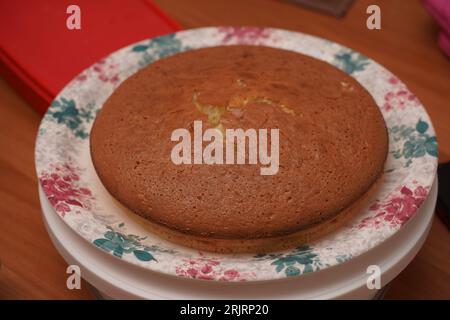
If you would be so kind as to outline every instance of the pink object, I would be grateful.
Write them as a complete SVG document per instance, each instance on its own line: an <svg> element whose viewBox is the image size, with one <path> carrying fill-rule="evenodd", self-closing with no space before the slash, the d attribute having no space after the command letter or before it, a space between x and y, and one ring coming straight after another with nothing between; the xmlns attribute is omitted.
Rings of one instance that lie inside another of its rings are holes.
<svg viewBox="0 0 450 320"><path fill-rule="evenodd" d="M446 55L450 57L450 38L449 34L441 30L438 40L439 47L446 53Z"/></svg>
<svg viewBox="0 0 450 320"><path fill-rule="evenodd" d="M446 0L423 0L424 6L429 12L438 22L441 27L450 35L450 1Z"/></svg>
<svg viewBox="0 0 450 320"><path fill-rule="evenodd" d="M446 55L450 57L450 0L423 0L423 4L426 9L437 21L443 30L441 32L439 36L438 43L439 47L446 53Z"/></svg>

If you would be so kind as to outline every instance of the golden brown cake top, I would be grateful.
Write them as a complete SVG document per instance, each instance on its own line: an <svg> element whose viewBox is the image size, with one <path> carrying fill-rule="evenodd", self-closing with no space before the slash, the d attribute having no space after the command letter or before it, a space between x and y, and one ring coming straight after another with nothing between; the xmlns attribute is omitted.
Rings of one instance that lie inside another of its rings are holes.
<svg viewBox="0 0 450 320"><path fill-rule="evenodd" d="M189 51L159 60L140 71L121 84L107 101L96 118L91 134L91 153L94 165L101 180L110 193L131 210L148 219L185 233L212 237L237 239L266 237L291 233L333 217L365 193L382 171L387 151L387 133L382 115L369 93L351 77L327 63L294 52L259 46L223 46ZM279 171L273 175L260 175L260 165L214 164L174 164L170 155L176 142L171 141L172 132L178 128L185 128L192 132L194 120L201 120L204 129L215 128L223 132L228 128L279 129Z"/></svg>

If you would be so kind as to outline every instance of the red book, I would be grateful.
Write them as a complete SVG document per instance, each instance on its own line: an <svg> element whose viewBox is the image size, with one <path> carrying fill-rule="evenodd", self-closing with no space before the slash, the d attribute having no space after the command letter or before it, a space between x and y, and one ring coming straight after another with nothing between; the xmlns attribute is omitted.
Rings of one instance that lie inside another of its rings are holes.
<svg viewBox="0 0 450 320"><path fill-rule="evenodd" d="M84 69L114 51L129 44L148 38L173 32L179 30L180 26L163 13L158 7L149 0L53 0L37 1L16 0L0 2L0 73L31 105L41 112L45 112L53 99L66 84ZM71 15L66 12L68 5L78 5L81 13L81 30L69 30L66 25L66 20Z"/></svg>

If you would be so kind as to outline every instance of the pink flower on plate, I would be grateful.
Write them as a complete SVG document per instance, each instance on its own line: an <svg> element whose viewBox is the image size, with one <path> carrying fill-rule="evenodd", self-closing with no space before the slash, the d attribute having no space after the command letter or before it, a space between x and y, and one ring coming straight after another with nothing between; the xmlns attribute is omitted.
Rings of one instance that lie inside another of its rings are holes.
<svg viewBox="0 0 450 320"><path fill-rule="evenodd" d="M175 270L177 275L184 277L203 280L235 281L246 281L250 277L254 277L253 273L244 275L235 269L231 268L224 268L218 260L200 257L195 259L184 259L182 265L177 266Z"/></svg>
<svg viewBox="0 0 450 320"><path fill-rule="evenodd" d="M408 90L404 84L402 84L398 78L394 76L391 76L388 81L392 86L392 90L385 94L383 108L386 112L395 109L399 109L403 110L408 106L417 106L421 104L418 99L413 93Z"/></svg>
<svg viewBox="0 0 450 320"><path fill-rule="evenodd" d="M39 180L44 192L52 206L54 207L56 212L63 216L67 213L71 212L71 207L86 208L90 208L93 197L91 191L87 188L78 186L79 180L79 176L74 168L67 164L59 165L55 164L50 166L53 172L49 172L45 171L40 175Z"/></svg>
<svg viewBox="0 0 450 320"><path fill-rule="evenodd" d="M362 220L358 226L359 228L372 227L379 227L386 223L388 223L391 228L395 228L402 225L407 222L423 203L428 193L427 189L421 186L417 186L413 191L404 185L400 190L400 194L393 197L384 203L376 202L369 207L369 210L376 212L373 216L368 217Z"/></svg>
<svg viewBox="0 0 450 320"><path fill-rule="evenodd" d="M234 42L238 44L255 44L262 39L266 39L270 37L270 30L266 28L254 27L220 27L219 32L224 34L224 38L222 39L222 43Z"/></svg>
<svg viewBox="0 0 450 320"><path fill-rule="evenodd" d="M94 64L91 69L98 79L105 83L110 83L114 85L117 85L119 81L118 68L118 64L110 62L105 59L103 59ZM88 76L86 72L82 72L77 78L77 80L82 81L86 80Z"/></svg>

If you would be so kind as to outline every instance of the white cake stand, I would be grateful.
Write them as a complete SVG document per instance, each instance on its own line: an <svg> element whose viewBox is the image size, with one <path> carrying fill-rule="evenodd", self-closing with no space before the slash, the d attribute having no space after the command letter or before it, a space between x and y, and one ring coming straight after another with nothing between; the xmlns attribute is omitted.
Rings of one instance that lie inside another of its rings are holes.
<svg viewBox="0 0 450 320"><path fill-rule="evenodd" d="M385 286L407 266L420 249L430 230L437 197L437 180L436 178L428 197L420 209L403 228L385 242L369 251L345 263L316 272L309 273L296 277L270 281L230 283L186 279L161 274L137 267L103 252L79 236L58 217L39 186L39 192L44 221L49 234L58 251L70 265L78 265L81 270L81 276L104 296L116 299L371 299L380 294L379 290L369 290L366 285L368 276L367 269L369 265L378 265L381 270L381 285Z"/></svg>

